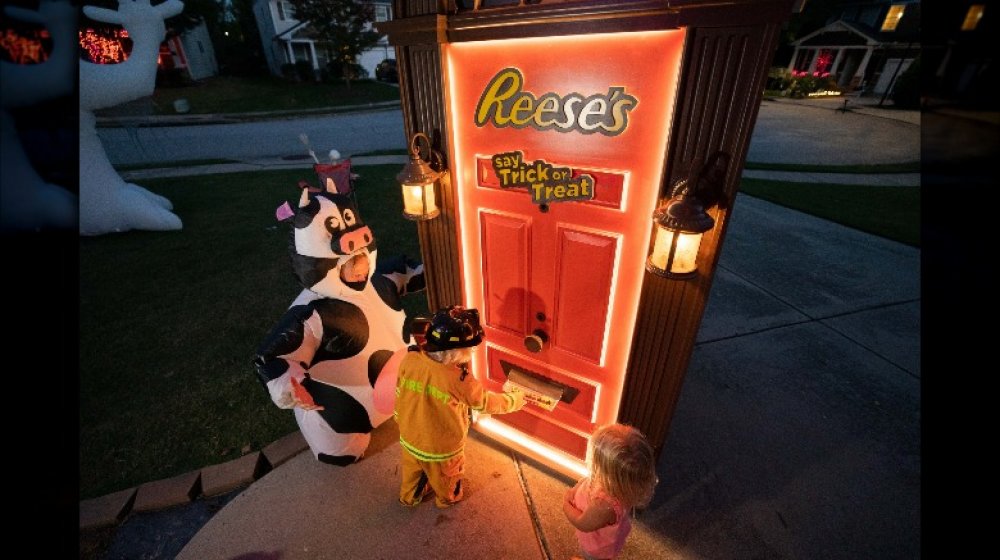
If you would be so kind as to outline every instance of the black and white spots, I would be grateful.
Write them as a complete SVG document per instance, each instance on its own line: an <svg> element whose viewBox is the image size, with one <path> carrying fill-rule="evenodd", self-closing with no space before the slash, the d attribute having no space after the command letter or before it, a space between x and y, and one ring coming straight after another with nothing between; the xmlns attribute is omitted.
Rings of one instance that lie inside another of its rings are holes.
<svg viewBox="0 0 1000 560"><path fill-rule="evenodd" d="M379 411L373 404L373 387L393 355L411 343L401 303L402 294L423 289L423 269L421 264L398 257L379 265L374 235L364 223L351 196L304 189L295 209L287 203L278 208L277 217L293 225L293 268L304 289L259 348L254 364L258 375L277 407L293 408L302 433L318 460L344 466L359 459L367 447L371 430L390 418L391 411ZM299 382L319 409L308 411L297 405L291 380Z"/></svg>

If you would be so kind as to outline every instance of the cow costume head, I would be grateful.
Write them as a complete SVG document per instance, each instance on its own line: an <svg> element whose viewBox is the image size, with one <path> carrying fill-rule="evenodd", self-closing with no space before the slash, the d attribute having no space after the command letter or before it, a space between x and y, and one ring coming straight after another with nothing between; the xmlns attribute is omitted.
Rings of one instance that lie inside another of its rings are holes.
<svg viewBox="0 0 1000 560"><path fill-rule="evenodd" d="M279 221L290 222L293 227L291 253L293 268L303 287L326 297L337 297L349 290L359 291L363 289L375 267L376 259L376 243L373 233L363 222L357 210L357 206L351 195L339 194L332 179L327 178L325 191L304 184L299 201L295 207L286 202L277 209L276 214Z"/></svg>

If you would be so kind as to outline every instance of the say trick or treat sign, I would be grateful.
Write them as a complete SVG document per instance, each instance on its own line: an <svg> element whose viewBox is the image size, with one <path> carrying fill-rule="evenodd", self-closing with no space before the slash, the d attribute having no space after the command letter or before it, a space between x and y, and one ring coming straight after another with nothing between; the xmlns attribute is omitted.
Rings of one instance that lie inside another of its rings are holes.
<svg viewBox="0 0 1000 560"><path fill-rule="evenodd" d="M536 160L529 163L524 161L523 153L519 151L495 154L491 159L493 168L499 180L500 188L527 188L531 195L532 202L538 204L556 202L593 199L595 182L594 178L588 174L582 174L574 177L571 169L567 167L556 167L542 160Z"/></svg>

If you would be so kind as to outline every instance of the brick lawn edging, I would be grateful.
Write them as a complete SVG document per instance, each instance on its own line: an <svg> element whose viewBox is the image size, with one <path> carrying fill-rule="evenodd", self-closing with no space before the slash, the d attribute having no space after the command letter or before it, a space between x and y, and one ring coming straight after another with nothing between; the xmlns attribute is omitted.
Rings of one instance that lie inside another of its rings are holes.
<svg viewBox="0 0 1000 560"><path fill-rule="evenodd" d="M145 483L135 487L79 502L79 530L96 529L118 524L133 512L153 511L188 503L201 496L209 497L223 494L246 484L252 483L292 457L305 450L308 446L300 431L295 431L275 441L263 449L224 463L208 466L201 469L173 477Z"/></svg>

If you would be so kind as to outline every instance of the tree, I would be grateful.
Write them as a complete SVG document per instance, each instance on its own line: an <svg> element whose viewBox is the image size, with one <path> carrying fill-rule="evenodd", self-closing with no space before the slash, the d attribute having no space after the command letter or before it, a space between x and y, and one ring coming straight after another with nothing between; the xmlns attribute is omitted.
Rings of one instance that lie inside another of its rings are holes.
<svg viewBox="0 0 1000 560"><path fill-rule="evenodd" d="M220 73L230 75L255 76L266 70L266 63L262 50L261 40L253 11L253 0L229 0L222 24L221 48L216 47L216 52L220 65Z"/></svg>
<svg viewBox="0 0 1000 560"><path fill-rule="evenodd" d="M349 88L352 79L356 78L357 57L362 53L377 44L379 36L371 27L374 17L374 8L371 2L362 0L290 0L296 10L296 20L307 22L316 35L317 43L328 51L332 69L339 66Z"/></svg>

